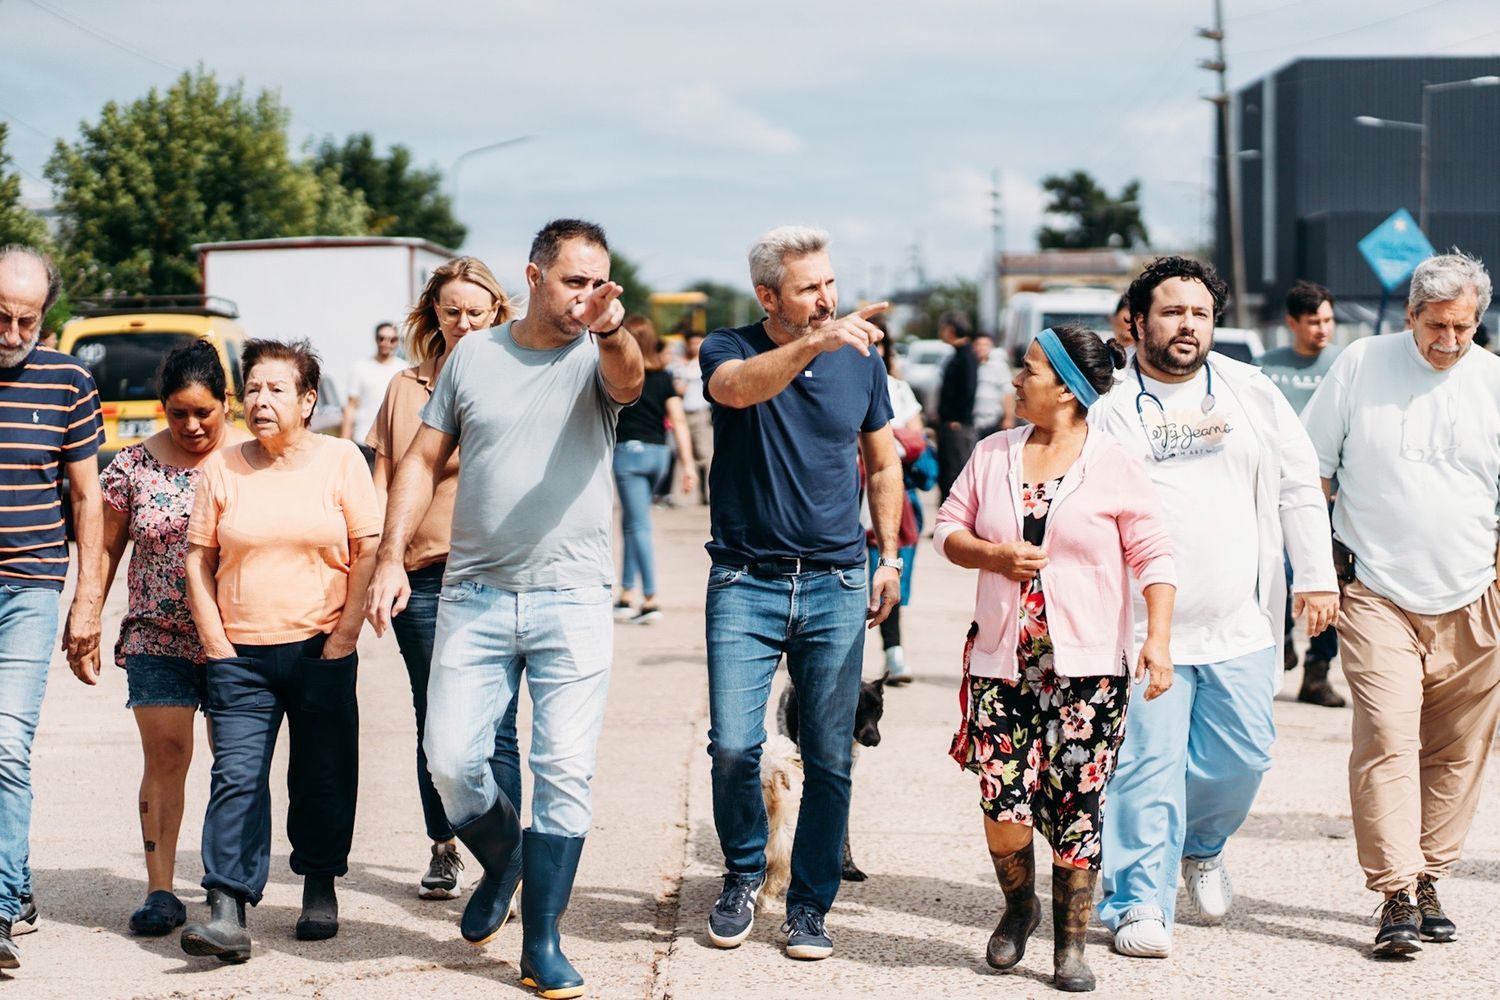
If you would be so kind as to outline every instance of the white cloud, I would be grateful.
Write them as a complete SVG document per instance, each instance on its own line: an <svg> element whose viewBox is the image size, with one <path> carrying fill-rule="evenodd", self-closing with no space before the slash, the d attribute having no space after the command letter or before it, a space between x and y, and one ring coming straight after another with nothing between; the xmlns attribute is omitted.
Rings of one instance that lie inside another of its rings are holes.
<svg viewBox="0 0 1500 1000"><path fill-rule="evenodd" d="M735 102L720 88L705 82L647 88L637 94L638 120L645 129L659 135L729 149L784 155L799 152L803 146L801 138L791 130L778 126L753 109Z"/></svg>

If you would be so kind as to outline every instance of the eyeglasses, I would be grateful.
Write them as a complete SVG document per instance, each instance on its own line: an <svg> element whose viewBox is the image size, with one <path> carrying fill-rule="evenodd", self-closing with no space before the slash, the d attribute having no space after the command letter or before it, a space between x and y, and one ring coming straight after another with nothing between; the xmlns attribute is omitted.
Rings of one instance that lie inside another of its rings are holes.
<svg viewBox="0 0 1500 1000"><path fill-rule="evenodd" d="M492 315L494 307L465 309L451 306L440 306L435 308L439 320L456 323L466 314L471 323L477 325L484 322Z"/></svg>

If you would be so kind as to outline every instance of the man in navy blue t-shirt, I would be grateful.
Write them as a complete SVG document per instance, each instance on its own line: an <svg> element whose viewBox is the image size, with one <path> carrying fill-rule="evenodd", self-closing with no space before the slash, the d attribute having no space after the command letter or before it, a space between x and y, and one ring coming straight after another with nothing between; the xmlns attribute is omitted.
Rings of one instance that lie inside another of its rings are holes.
<svg viewBox="0 0 1500 1000"><path fill-rule="evenodd" d="M880 624L899 600L900 559L896 558L903 478L890 425L892 414L884 365L869 347L884 335L868 319L889 307L881 302L836 319L837 294L824 231L790 225L770 231L749 250L751 277L766 319L750 326L713 331L700 350L705 393L712 405L715 457L710 474L711 566L706 605L714 817L728 871L709 920L710 939L719 947L736 947L750 934L756 897L764 880L767 827L759 770L768 695L782 655L799 698L799 740L805 780L787 895L787 955L801 959L824 959L833 949L823 921L840 884L849 799L852 738L866 628ZM865 539L859 516L859 459L866 470L870 508L882 558L867 597Z"/></svg>

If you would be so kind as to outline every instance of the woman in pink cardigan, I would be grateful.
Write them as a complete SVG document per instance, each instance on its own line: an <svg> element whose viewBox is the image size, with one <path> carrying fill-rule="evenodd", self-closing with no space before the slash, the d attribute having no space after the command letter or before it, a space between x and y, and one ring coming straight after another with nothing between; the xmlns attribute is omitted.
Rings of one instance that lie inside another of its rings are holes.
<svg viewBox="0 0 1500 1000"><path fill-rule="evenodd" d="M1099 865L1104 792L1124 731L1129 692L1129 651L1135 643L1132 593L1142 587L1148 625L1135 670L1136 681L1148 678L1147 699L1168 689L1173 671L1168 647L1175 583L1171 546L1153 487L1139 463L1108 435L1088 430L1087 408L1114 385L1114 370L1124 365L1124 352L1084 327L1064 326L1040 333L1013 379L1017 410L1031 425L991 436L980 442L937 516L936 549L957 566L980 569L975 615L964 651L963 721L949 753L979 775L987 843L1007 907L986 948L989 965L1002 970L1017 966L1041 914L1034 888L1033 828L1053 847L1054 986L1067 991L1090 991L1096 983L1082 953Z"/></svg>

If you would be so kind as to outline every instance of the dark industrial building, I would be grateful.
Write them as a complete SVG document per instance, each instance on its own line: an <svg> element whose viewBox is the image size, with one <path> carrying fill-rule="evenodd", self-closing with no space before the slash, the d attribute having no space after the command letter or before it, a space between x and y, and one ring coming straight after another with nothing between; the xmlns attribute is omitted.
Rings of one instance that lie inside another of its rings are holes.
<svg viewBox="0 0 1500 1000"><path fill-rule="evenodd" d="M1307 58L1295 61L1232 95L1232 129L1239 168L1245 277L1252 314L1268 322L1279 319L1284 292L1300 277L1320 282L1340 297L1342 318L1357 320L1371 316L1382 289L1355 244L1399 207L1419 215L1423 85L1500 76L1500 56L1462 57ZM1483 258L1493 274L1500 270L1500 87L1487 79L1478 84L1429 91L1429 209L1428 238L1439 251L1455 246ZM1232 274L1224 161L1219 157L1216 263L1226 277ZM1376 127L1355 122L1360 115L1395 123ZM1397 307L1405 300L1403 288L1392 296Z"/></svg>

